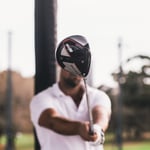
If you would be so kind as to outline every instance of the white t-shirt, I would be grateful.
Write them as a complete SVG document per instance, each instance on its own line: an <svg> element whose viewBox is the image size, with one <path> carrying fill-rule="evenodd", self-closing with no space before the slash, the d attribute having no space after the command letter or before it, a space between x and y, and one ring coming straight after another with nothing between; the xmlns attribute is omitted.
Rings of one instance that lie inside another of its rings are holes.
<svg viewBox="0 0 150 150"><path fill-rule="evenodd" d="M67 136L56 133L53 131L49 129L39 126L38 121L41 114L45 109L49 108L53 108L60 114L65 117L73 120L84 121L88 121L88 111L87 106L86 95L84 94L78 108L70 96L65 95L59 88L58 84L56 82L53 86L43 91L37 95L33 97L30 106L31 115L31 119L36 130L37 136L41 146L41 150L103 150L103 146L92 146L88 143L90 142L85 142L81 137L77 135L71 136ZM103 92L97 89L92 88L88 86L87 89L90 102L91 108L97 105L99 105L104 106L107 110L111 112L111 103L109 97Z"/></svg>

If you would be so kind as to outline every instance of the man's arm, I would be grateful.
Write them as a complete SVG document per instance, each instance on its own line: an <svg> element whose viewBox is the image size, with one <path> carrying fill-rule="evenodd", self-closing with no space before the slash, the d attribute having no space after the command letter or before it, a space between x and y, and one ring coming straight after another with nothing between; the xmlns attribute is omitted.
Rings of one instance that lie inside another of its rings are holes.
<svg viewBox="0 0 150 150"><path fill-rule="evenodd" d="M92 111L93 119L93 126L94 132L97 136L97 139L93 142L91 142L92 145L97 146L103 144L104 144L105 138L104 132L105 132L108 127L109 122L110 118L111 110L108 109L102 106L98 105L94 107Z"/></svg>
<svg viewBox="0 0 150 150"><path fill-rule="evenodd" d="M89 134L89 122L83 122L71 120L63 117L58 114L54 109L50 108L51 109L46 109L41 115L39 119L39 125L43 127L47 128L54 131L55 132L59 134L66 135L80 135L84 140L89 141L95 141L97 139L97 135L96 134L92 135Z"/></svg>
<svg viewBox="0 0 150 150"><path fill-rule="evenodd" d="M106 131L106 130L108 127L111 113L110 110L109 110L102 106L97 105L97 106L94 107L92 111L93 119L93 123L96 124L100 125L100 127L104 130L102 131Z"/></svg>

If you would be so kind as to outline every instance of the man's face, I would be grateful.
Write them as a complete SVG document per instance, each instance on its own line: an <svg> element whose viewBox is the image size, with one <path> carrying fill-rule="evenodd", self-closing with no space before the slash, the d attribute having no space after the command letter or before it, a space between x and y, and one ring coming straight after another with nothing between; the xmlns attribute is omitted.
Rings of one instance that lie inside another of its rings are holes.
<svg viewBox="0 0 150 150"><path fill-rule="evenodd" d="M67 86L71 87L75 87L80 84L80 82L82 78L83 77L73 75L73 74L69 72L64 70L63 68L61 72L61 77L63 81Z"/></svg>

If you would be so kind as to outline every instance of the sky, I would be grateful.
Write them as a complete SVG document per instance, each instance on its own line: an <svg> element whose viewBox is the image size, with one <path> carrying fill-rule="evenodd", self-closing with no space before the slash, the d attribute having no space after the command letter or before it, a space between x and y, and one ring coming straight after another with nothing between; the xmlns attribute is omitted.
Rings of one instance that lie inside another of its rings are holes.
<svg viewBox="0 0 150 150"><path fill-rule="evenodd" d="M119 55L118 43L121 38L122 43L121 54L121 61L124 62L127 58L132 57L139 54L150 56L150 10L149 8L150 4L150 0L62 0L57 0L58 5L57 18L57 38L58 43L63 39L68 36L76 34L82 35L86 37L89 43L91 49L92 57L92 64L91 68L92 72L92 80L94 86L98 86L104 84L110 86L116 86L116 84L113 80L111 73L117 70L120 62ZM0 71L6 69L8 65L7 50L8 52L8 32L11 31L12 33L12 42L11 46L12 52L12 58L11 60L13 69L19 72L24 76L33 76L35 72L34 47L34 0L0 0ZM130 66L129 64L123 67L128 67L133 69L137 69L141 62L137 62Z"/></svg>

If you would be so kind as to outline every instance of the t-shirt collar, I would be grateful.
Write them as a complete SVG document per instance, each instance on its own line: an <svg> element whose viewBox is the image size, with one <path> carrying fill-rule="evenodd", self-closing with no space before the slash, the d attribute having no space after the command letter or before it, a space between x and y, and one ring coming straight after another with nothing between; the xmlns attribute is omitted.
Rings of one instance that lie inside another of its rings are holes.
<svg viewBox="0 0 150 150"><path fill-rule="evenodd" d="M55 83L52 88L52 90L53 94L57 97L60 97L65 95L60 89L58 83Z"/></svg>

